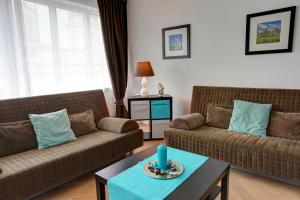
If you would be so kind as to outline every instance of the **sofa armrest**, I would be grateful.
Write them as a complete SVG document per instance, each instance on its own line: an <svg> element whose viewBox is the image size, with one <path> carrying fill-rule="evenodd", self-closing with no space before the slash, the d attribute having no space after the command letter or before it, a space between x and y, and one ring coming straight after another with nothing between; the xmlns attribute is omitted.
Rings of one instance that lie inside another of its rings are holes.
<svg viewBox="0 0 300 200"><path fill-rule="evenodd" d="M169 127L179 129L190 130L198 127L203 125L205 121L205 118L199 113L191 113L193 114L188 114L178 118L176 118L170 123Z"/></svg>
<svg viewBox="0 0 300 200"><path fill-rule="evenodd" d="M97 127L100 129L117 133L123 133L140 128L136 121L128 119L111 117L105 117L101 119L100 119L98 123L97 122Z"/></svg>

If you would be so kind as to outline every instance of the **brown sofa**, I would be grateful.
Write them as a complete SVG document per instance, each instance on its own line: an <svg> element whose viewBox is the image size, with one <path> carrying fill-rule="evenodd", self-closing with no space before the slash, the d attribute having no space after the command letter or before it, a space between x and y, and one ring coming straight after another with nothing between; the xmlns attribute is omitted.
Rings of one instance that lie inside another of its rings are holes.
<svg viewBox="0 0 300 200"><path fill-rule="evenodd" d="M227 161L237 168L282 181L297 185L300 185L300 140L295 140L269 136L265 137L258 137L229 131L225 129L211 127L204 125L191 130L187 130L170 128L165 131L165 140L167 145L172 147L181 149L208 156L217 159ZM233 106L233 99L237 99L260 103L268 103L273 105L271 110L275 111L300 113L300 90L274 89L263 89L243 88L221 87L194 86L193 91L191 107L191 113L200 113L206 117L207 105L210 103L227 106Z"/></svg>
<svg viewBox="0 0 300 200"><path fill-rule="evenodd" d="M0 199L11 200L28 199L86 173L105 166L125 156L125 154L143 145L143 135L141 129L136 129L123 133L117 133L122 127L116 120L112 120L112 129L118 130L114 132L103 130L97 130L93 132L79 137L74 141L42 150L33 149L0 158L0 169L2 169L2 174L0 171ZM5 100L0 101L0 123L12 122L16 121L27 120L29 113L44 113L51 112L66 108L69 114L82 112L91 109L93 110L96 125L101 118L108 117L108 111L102 89L93 91L79 92L44 96ZM109 127L109 118L106 118L104 126Z"/></svg>

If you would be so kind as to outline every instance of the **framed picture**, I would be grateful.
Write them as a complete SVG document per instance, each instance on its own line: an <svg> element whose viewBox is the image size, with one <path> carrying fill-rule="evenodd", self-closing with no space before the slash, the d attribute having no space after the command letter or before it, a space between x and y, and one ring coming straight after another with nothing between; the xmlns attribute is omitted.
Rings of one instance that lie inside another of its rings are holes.
<svg viewBox="0 0 300 200"><path fill-rule="evenodd" d="M246 44L245 53L246 55L259 54L277 53L292 52L294 29L296 7L291 7L285 8L269 11L252 14L247 15L246 32Z"/></svg>
<svg viewBox="0 0 300 200"><path fill-rule="evenodd" d="M163 55L163 59L168 59L185 58L189 58L191 57L190 50L190 24L186 24L186 25L177 26L173 27L165 28L162 30L162 39Z"/></svg>

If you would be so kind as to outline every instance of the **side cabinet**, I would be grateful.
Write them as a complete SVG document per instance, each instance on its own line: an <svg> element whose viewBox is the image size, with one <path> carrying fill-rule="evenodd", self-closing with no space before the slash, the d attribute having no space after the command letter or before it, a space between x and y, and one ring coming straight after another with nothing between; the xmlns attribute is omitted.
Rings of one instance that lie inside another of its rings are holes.
<svg viewBox="0 0 300 200"><path fill-rule="evenodd" d="M128 107L129 117L134 120L138 121L141 124L145 124L148 128L148 132L144 131L144 139L147 140L159 139L163 139L164 135L164 131L168 126L170 121L172 121L172 104L173 104L172 100L172 96L168 95L160 96L155 95L151 95L146 97L136 96L132 96L128 98Z"/></svg>

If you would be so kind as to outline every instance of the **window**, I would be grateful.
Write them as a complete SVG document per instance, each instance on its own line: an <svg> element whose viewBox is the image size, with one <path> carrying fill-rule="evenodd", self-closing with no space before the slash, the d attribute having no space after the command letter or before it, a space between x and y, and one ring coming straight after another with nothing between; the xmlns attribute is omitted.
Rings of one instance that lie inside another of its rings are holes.
<svg viewBox="0 0 300 200"><path fill-rule="evenodd" d="M20 26L13 27L12 30L16 29L19 39L25 48L17 48L17 51L24 51L19 54L24 56L24 73L17 73L23 75L22 84L27 85L28 90L26 95L36 95L84 90L111 87L107 66L102 35L100 20L96 0L91 0L85 1L79 0L75 2L70 0L10 0L13 6L7 6L16 9L13 13L20 13L20 16L15 16L16 24L20 24ZM3 63L3 55L0 48L0 92L7 95L0 96L0 98L11 97L5 86L10 82L3 78L8 71ZM13 79L19 79L15 72ZM20 93L14 96L22 96Z"/></svg>

